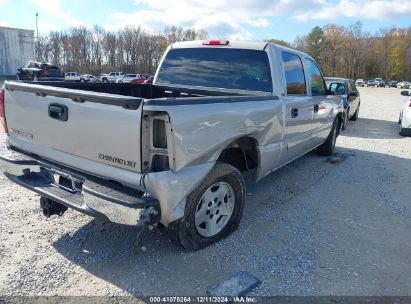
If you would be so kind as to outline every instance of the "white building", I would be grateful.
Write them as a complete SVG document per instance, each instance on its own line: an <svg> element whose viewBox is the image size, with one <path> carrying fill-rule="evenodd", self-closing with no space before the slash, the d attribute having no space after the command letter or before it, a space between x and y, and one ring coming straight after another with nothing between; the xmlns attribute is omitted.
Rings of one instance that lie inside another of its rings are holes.
<svg viewBox="0 0 411 304"><path fill-rule="evenodd" d="M0 27L0 77L11 76L16 75L18 68L25 64L27 61L35 59L35 53L34 48L35 44L34 37L34 30L28 30L4 27Z"/></svg>

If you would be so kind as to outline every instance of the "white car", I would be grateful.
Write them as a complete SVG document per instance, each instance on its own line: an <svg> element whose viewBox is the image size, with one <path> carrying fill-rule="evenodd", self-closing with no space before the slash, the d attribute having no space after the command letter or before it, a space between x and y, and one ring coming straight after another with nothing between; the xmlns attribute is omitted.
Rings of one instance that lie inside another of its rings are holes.
<svg viewBox="0 0 411 304"><path fill-rule="evenodd" d="M397 85L397 88L406 89L410 89L411 83L406 81L401 81L403 82L399 82Z"/></svg>
<svg viewBox="0 0 411 304"><path fill-rule="evenodd" d="M402 136L411 136L411 102L410 93L407 91L403 91L402 90L401 95L406 96L406 98L402 109L400 113L399 122L400 126L400 130L399 134Z"/></svg>
<svg viewBox="0 0 411 304"><path fill-rule="evenodd" d="M117 78L116 83L129 83L134 79L142 78L140 74L126 74L124 75L118 79Z"/></svg>
<svg viewBox="0 0 411 304"><path fill-rule="evenodd" d="M65 75L65 76L64 80L67 81L81 81L81 75L76 72L67 72Z"/></svg>

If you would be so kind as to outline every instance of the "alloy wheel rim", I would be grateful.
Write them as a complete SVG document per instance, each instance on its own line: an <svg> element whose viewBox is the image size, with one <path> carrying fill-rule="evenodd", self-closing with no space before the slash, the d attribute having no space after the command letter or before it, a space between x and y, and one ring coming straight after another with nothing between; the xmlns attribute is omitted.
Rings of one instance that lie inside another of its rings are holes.
<svg viewBox="0 0 411 304"><path fill-rule="evenodd" d="M198 203L195 214L195 225L198 233L202 236L207 237L211 237L216 235L224 229L231 217L234 209L235 199L234 191L231 185L226 182L216 182L209 187L203 194Z"/></svg>

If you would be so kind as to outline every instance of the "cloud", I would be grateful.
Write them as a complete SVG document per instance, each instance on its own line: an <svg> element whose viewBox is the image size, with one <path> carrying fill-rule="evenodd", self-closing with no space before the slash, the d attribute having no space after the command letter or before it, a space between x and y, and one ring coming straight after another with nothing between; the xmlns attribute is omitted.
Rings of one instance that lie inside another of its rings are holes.
<svg viewBox="0 0 411 304"><path fill-rule="evenodd" d="M39 8L39 32L46 33L53 30L57 30L66 27L67 25L71 27L83 26L90 27L92 26L79 20L74 17L69 13L65 11L61 8L61 0L28 0ZM66 24L62 23L57 24L46 21L43 21L41 17L41 12L51 17L55 17L66 20Z"/></svg>
<svg viewBox="0 0 411 304"><path fill-rule="evenodd" d="M236 38L247 39L251 38L250 28L260 28L270 26L271 22L267 17L275 15L277 11L283 11L283 9L277 9L281 6L291 9L298 5L303 5L308 1L296 0L283 0L273 3L273 1L263 0L248 1L244 0L211 0L205 1L201 0L176 0L172 1L162 0L155 1L149 0L135 0L135 3L141 7L142 9L129 13L115 13L110 16L111 22L104 25L105 29L114 30L129 25L140 26L151 31L162 30L165 26L178 25L185 27L193 27L197 29L205 29L212 38L220 38L223 36L231 39Z"/></svg>
<svg viewBox="0 0 411 304"><path fill-rule="evenodd" d="M140 26L151 31L156 31L170 25L179 25L185 27L204 28L212 38L217 38L222 36L247 39L251 36L249 30L254 32L260 28L265 28L273 25L278 17L286 18L303 22L311 20L332 20L338 16L359 17L363 11L362 6L368 5L371 11L380 7L374 3L383 2L383 6L388 6L388 3L395 2L397 12L404 8L406 0L300 0L205 0L155 0L134 0L135 4L142 9L129 13L115 13L110 16L111 22L104 25L106 29L112 30L128 25ZM373 13L377 18L385 8Z"/></svg>
<svg viewBox="0 0 411 304"><path fill-rule="evenodd" d="M320 9L310 9L305 12L297 13L294 18L300 21L321 20L333 21L342 18L350 18L378 20L394 20L399 17L404 16L409 16L411 13L411 1L403 0L344 0L336 2L328 2L324 1L321 4Z"/></svg>
<svg viewBox="0 0 411 304"><path fill-rule="evenodd" d="M1 21L0 22L0 26L7 27L9 26L7 22Z"/></svg>

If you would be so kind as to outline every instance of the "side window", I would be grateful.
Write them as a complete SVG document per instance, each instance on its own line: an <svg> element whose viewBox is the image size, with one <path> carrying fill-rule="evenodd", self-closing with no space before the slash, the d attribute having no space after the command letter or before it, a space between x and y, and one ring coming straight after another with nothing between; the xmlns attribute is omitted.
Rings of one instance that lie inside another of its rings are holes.
<svg viewBox="0 0 411 304"><path fill-rule="evenodd" d="M290 53L286 52L282 52L282 57L285 73L286 82L287 86L287 95L306 95L306 86L304 72L302 63L301 58L297 55Z"/></svg>
<svg viewBox="0 0 411 304"><path fill-rule="evenodd" d="M311 85L312 95L315 96L321 95L325 95L326 93L325 83L322 75L317 65L313 60L309 59L307 59L308 65L309 65L308 72L308 77L310 81Z"/></svg>

